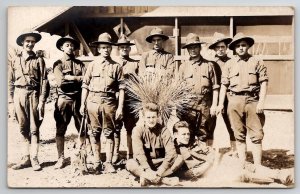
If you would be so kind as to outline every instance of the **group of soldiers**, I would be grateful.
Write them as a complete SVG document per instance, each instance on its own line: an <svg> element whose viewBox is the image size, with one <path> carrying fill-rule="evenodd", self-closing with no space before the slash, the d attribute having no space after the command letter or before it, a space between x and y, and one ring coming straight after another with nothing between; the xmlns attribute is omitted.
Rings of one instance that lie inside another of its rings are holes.
<svg viewBox="0 0 300 194"><path fill-rule="evenodd" d="M140 62L129 57L132 44L126 35L121 35L117 42L112 42L111 36L107 33L100 34L97 41L91 42L90 46L96 47L99 54L87 67L79 60L75 58L74 52L80 47L79 42L69 35L61 38L56 42L56 47L63 52L63 57L54 63L53 69L58 97L55 103L54 117L56 122L56 140L58 159L55 168L60 169L65 167L66 163L64 155L65 133L72 117L79 134L79 141L81 145L85 143L86 136L81 129L82 116L86 115L89 125L88 134L93 156L93 168L96 174L117 172L113 164L119 160L120 132L123 125L127 132L127 158L126 169L134 175L140 177L141 185L166 181L167 177L175 173L180 169L184 169L186 175L201 176L211 165L213 160L212 153L213 135L216 124L216 115L221 113L230 136L232 156L239 157L241 169L245 169L246 163L246 136L249 136L254 145L253 152L254 166L257 171L263 168L261 164L262 154L263 127L265 120L263 110L268 80L266 67L262 61L249 54L248 50L254 43L254 39L241 33L236 34L232 39L220 33L215 33L209 48L215 51L214 61L204 59L200 53L203 44L198 35L191 33L186 36L186 44L182 47L189 52L189 58L180 65L178 73L180 78L193 86L193 95L197 97L190 103L188 114L178 114L179 122L175 123L172 135L165 125L159 122L160 108L156 103L148 103L143 106L141 123L137 125L138 119L131 109L129 97L126 93L126 79L132 76L142 75L148 71L159 71L170 79L174 79L176 70L174 56L163 48L164 42L170 38L159 28L153 28L145 40L151 44L153 49L143 53ZM20 162L11 167L16 170L32 166L35 171L42 170L38 160L39 136L39 128L42 122L49 85L44 60L33 52L34 45L41 39L41 34L34 32L27 32L20 35L15 42L24 49L14 57L8 69L9 103L9 113L16 116L22 137L22 142L26 151ZM102 133L105 138L105 148L106 160L103 164L100 157L101 147L100 137ZM111 58L112 46L117 46L120 56L116 61ZM227 48L234 51L233 59L227 56Z"/></svg>

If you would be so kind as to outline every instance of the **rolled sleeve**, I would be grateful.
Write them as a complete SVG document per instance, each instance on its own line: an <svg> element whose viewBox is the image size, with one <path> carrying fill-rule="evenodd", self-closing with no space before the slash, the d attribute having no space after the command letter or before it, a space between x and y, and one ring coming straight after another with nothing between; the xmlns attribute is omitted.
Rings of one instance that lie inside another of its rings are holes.
<svg viewBox="0 0 300 194"><path fill-rule="evenodd" d="M10 63L8 66L8 100L9 104L11 102L13 102L14 90L14 78L13 65L12 67L13 63Z"/></svg>
<svg viewBox="0 0 300 194"><path fill-rule="evenodd" d="M257 67L257 69L259 77L259 81L260 83L266 81L268 81L267 71L267 67L264 65L263 61L259 60L257 64L258 64Z"/></svg>
<svg viewBox="0 0 300 194"><path fill-rule="evenodd" d="M221 84L227 87L228 87L230 83L229 76L229 64L231 63L226 62L228 63L225 63L223 70L222 68L223 72L222 70Z"/></svg>
<svg viewBox="0 0 300 194"><path fill-rule="evenodd" d="M82 88L84 88L88 90L89 90L89 85L91 80L92 74L91 75L92 71L93 68L94 64L94 63L92 63L94 62L90 63L84 75L83 79Z"/></svg>

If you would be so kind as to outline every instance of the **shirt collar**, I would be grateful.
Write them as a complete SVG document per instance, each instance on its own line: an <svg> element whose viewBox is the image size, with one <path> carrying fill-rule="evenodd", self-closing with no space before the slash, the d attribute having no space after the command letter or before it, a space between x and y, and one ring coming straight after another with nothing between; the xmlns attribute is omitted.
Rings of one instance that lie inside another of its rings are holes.
<svg viewBox="0 0 300 194"><path fill-rule="evenodd" d="M247 54L246 55L242 57L242 58L237 55L236 58L237 56L236 60L237 58L237 62L238 62L242 60L247 62L252 56L253 55Z"/></svg>
<svg viewBox="0 0 300 194"><path fill-rule="evenodd" d="M18 54L18 56L23 56L25 60L28 60L35 57L36 55L33 51L29 51L31 52L25 54L25 52L24 51L20 51Z"/></svg>
<svg viewBox="0 0 300 194"><path fill-rule="evenodd" d="M76 57L72 54L73 55L69 55L65 53L64 54L63 58L65 61L74 60L75 58Z"/></svg>
<svg viewBox="0 0 300 194"><path fill-rule="evenodd" d="M189 61L192 63L190 64L194 64L198 63L198 65L201 65L203 61L203 57L200 55L197 59L193 59L193 61L190 56Z"/></svg>
<svg viewBox="0 0 300 194"><path fill-rule="evenodd" d="M229 61L228 60L229 58L226 54L222 56L215 55L215 57L216 61L221 60L223 62Z"/></svg>

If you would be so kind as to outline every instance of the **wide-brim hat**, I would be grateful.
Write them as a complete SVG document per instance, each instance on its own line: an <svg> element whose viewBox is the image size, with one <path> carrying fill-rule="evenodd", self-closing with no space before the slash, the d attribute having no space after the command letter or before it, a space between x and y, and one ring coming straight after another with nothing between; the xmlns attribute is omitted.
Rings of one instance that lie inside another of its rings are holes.
<svg viewBox="0 0 300 194"><path fill-rule="evenodd" d="M67 41L69 41L73 43L74 45L74 50L75 50L79 49L80 45L81 44L72 37L68 35L64 37L61 37L61 38L57 40L56 45L56 47L60 50L61 50L61 46Z"/></svg>
<svg viewBox="0 0 300 194"><path fill-rule="evenodd" d="M234 48L237 42L239 42L243 40L247 42L249 45L250 48L254 43L255 42L254 39L248 36L246 36L242 33L239 33L235 35L232 41L229 45L229 49L232 50L234 50Z"/></svg>
<svg viewBox="0 0 300 194"><path fill-rule="evenodd" d="M152 39L154 36L158 36L163 37L161 38L165 41L169 39L169 37L165 35L164 34L162 30L162 29L155 27L157 28L152 29L149 36L147 38L146 36L146 41L150 43L152 43Z"/></svg>
<svg viewBox="0 0 300 194"><path fill-rule="evenodd" d="M37 31L27 30L25 30L21 35L20 34L16 40L16 42L19 46L23 46L23 42L25 38L25 37L30 36L36 37L35 38L36 43L40 41L42 37L41 36Z"/></svg>
<svg viewBox="0 0 300 194"><path fill-rule="evenodd" d="M111 36L107 33L106 32L101 34L100 34L98 38L98 41L95 41L88 44L91 46L96 47L100 44L105 44L114 45L116 44L111 41Z"/></svg>
<svg viewBox="0 0 300 194"><path fill-rule="evenodd" d="M125 35L121 35L116 44L114 45L118 46L125 45L131 46L136 44L130 42L129 38Z"/></svg>
<svg viewBox="0 0 300 194"><path fill-rule="evenodd" d="M224 42L227 46L232 40L232 38L228 37L227 38L224 34L216 32L215 31L213 38L211 45L210 43L209 49L214 49L217 44L221 42Z"/></svg>
<svg viewBox="0 0 300 194"><path fill-rule="evenodd" d="M201 42L199 36L194 33L189 33L186 38L186 44L182 47L183 49L189 47L187 46L196 45L200 45L206 43L202 41Z"/></svg>

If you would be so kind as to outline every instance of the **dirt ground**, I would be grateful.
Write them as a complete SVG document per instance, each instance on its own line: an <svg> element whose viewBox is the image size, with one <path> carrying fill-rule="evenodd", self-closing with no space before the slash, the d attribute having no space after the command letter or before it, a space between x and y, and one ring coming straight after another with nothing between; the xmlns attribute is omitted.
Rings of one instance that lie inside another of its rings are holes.
<svg viewBox="0 0 300 194"><path fill-rule="evenodd" d="M53 112L54 104L49 102L46 106L46 112L44 121L40 129L40 134L41 140L40 145L39 160L44 170L36 172L29 168L18 170L11 169L12 165L22 157L22 147L20 144L20 135L16 121L9 120L8 125L8 142L7 165L7 179L9 187L40 188L67 187L65 188L84 187L94 188L99 187L140 187L138 179L125 170L123 163L117 166L117 173L113 174L104 174L96 175L92 174L81 176L76 176L72 171L71 159L74 154L73 146L77 137L77 133L72 119L66 135L65 154L68 164L65 168L58 170L53 169L57 159L57 154L55 140L55 122L53 116ZM266 111L266 123L264 128L265 134L263 145L263 165L275 169L294 169L294 113L281 111ZM274 187L284 188L287 186L277 183L266 184L244 183L239 181L237 177L239 173L236 167L238 160L225 154L229 146L229 137L227 133L222 119L219 118L217 124L214 147L220 148L220 161L218 165L214 166L208 175L197 180L180 180L180 184L178 187L265 187L269 188ZM120 147L121 153L121 158L125 158L126 154L126 138L122 138ZM247 158L248 161L253 161L251 153L251 146L249 146ZM93 164L88 156L88 168ZM120 137L125 137L126 133L123 129ZM158 187L167 187L167 185L161 185Z"/></svg>

